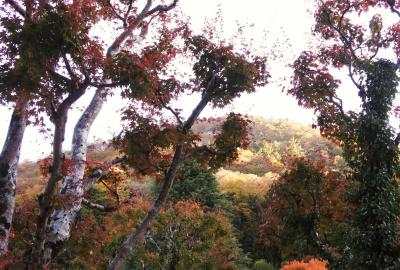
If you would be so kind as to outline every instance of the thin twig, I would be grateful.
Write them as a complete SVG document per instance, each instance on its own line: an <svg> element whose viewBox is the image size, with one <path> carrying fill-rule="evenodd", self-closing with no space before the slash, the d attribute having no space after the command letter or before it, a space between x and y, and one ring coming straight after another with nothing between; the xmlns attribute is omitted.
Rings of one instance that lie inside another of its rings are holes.
<svg viewBox="0 0 400 270"><path fill-rule="evenodd" d="M112 188L108 186L106 182L102 179L100 179L100 181L110 192L111 193L115 196L118 204L120 203L120 199L119 195L117 191L112 189Z"/></svg>
<svg viewBox="0 0 400 270"><path fill-rule="evenodd" d="M159 97L159 100L163 108L164 108L171 112L175 117L177 121L180 126L183 126L183 123L179 115L173 108L169 106L164 103L161 97Z"/></svg>
<svg viewBox="0 0 400 270"><path fill-rule="evenodd" d="M124 18L120 15L118 13L113 6L114 5L112 5L110 0L107 1L107 2L109 6L112 10L115 16L123 22L124 28L126 27L126 22L125 18Z"/></svg>
<svg viewBox="0 0 400 270"><path fill-rule="evenodd" d="M67 56L64 54L62 54L62 57L65 64L66 69L72 80L76 83L78 82L76 74L74 73L68 59L67 60Z"/></svg>

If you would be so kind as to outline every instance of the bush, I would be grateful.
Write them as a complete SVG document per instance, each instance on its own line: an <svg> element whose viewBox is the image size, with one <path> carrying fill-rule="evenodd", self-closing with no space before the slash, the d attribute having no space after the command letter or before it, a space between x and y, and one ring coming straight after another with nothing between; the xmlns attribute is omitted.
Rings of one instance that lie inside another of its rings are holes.
<svg viewBox="0 0 400 270"><path fill-rule="evenodd" d="M263 260L257 260L254 265L254 270L276 270L276 269L273 265L262 259Z"/></svg>

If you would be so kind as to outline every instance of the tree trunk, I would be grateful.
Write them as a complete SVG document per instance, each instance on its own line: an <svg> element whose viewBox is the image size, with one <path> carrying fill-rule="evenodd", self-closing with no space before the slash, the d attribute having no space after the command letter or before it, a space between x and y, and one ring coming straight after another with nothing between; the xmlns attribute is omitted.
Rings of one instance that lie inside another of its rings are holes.
<svg viewBox="0 0 400 270"><path fill-rule="evenodd" d="M0 255L3 255L7 253L11 226L15 203L16 181L17 169L20 153L21 146L26 126L26 111L28 107L28 103L24 101L21 105L17 105L12 115L6 139L0 157L0 234Z"/></svg>
<svg viewBox="0 0 400 270"><path fill-rule="evenodd" d="M39 196L39 215L37 221L34 245L31 254L31 261L29 266L28 264L28 269L42 269L43 264L45 263L43 259L44 243L48 221L53 209L55 196L58 191L57 187L58 183L62 178L62 167L64 159L62 149L63 139L64 141L65 128L67 120L67 112L59 114L54 121L55 127L53 146L53 160L51 170L51 175L47 183L44 193Z"/></svg>
<svg viewBox="0 0 400 270"><path fill-rule="evenodd" d="M72 144L72 157L71 155L72 164L68 171L71 172L64 179L60 194L69 195L71 199L68 204L68 207L60 209L56 209L52 214L45 240L45 260L49 261L56 256L69 236L77 214L80 211L84 192L85 191L83 179L86 164L87 142L88 134L93 123L101 109L104 103L104 89L98 89L95 94L90 104L82 115L74 129ZM96 182L93 180L92 185Z"/></svg>
<svg viewBox="0 0 400 270"><path fill-rule="evenodd" d="M39 215L37 220L35 237L31 253L29 265L27 265L27 269L42 269L43 265L48 262L45 259L44 247L49 219L54 209L54 206L56 202L56 196L59 191L58 187L60 182L63 178L63 170L64 160L63 145L65 134L65 130L68 117L68 112L74 102L76 102L85 92L89 84L85 83L78 88L72 90L68 97L63 100L57 109L52 112L52 118L55 128L53 144L53 159L51 169L51 173L45 189L42 195L39 196Z"/></svg>
<svg viewBox="0 0 400 270"><path fill-rule="evenodd" d="M158 197L145 217L142 222L133 234L131 234L128 238L118 250L115 256L111 262L108 268L110 270L117 270L124 269L123 267L126 259L133 249L136 242L141 238L143 238L146 231L149 226L164 204L168 196L169 192L172 187L179 166L181 161L182 151L182 145L178 145L176 148L173 160L167 174L160 193Z"/></svg>

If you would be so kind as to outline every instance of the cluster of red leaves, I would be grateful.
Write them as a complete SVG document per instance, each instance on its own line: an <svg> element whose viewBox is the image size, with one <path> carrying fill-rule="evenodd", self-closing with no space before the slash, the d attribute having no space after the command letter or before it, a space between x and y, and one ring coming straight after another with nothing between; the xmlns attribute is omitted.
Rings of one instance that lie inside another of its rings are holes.
<svg viewBox="0 0 400 270"><path fill-rule="evenodd" d="M179 201L174 205L174 209L177 213L177 214L186 218L193 218L199 215L199 213L203 213L203 211L201 205L196 202L188 201Z"/></svg>
<svg viewBox="0 0 400 270"><path fill-rule="evenodd" d="M140 49L140 52L130 51L124 50L112 58L108 60L105 66L105 75L112 80L114 84L127 88L122 91L122 96L126 98L141 100L149 103L153 105L160 106L160 101L165 104L169 102L171 98L175 96L183 90L178 81L172 77L168 78L165 74L167 74L167 67L175 58L178 53L182 50L176 40L181 38L187 34L187 24L179 24L174 27L169 28L163 27L160 31L159 35L152 44Z"/></svg>
<svg viewBox="0 0 400 270"><path fill-rule="evenodd" d="M0 269L6 269L4 268L12 264L14 260L12 254L9 252L6 253L4 257L0 257Z"/></svg>
<svg viewBox="0 0 400 270"><path fill-rule="evenodd" d="M52 172L52 167L53 159L52 155L44 158L37 161L41 175L45 178L47 178ZM73 174L73 163L76 161L66 158L63 159L62 170L62 174L65 175Z"/></svg>
<svg viewBox="0 0 400 270"><path fill-rule="evenodd" d="M330 104L326 102L334 97L340 81L335 79L329 72L327 67L318 62L318 57L311 52L303 52L291 67L294 69L294 74L291 82L294 87L287 92L296 97L300 106L308 108L315 108Z"/></svg>
<svg viewBox="0 0 400 270"><path fill-rule="evenodd" d="M327 270L327 262L315 259L312 259L306 262L302 261L296 261L290 262L284 265L281 269L282 270Z"/></svg>

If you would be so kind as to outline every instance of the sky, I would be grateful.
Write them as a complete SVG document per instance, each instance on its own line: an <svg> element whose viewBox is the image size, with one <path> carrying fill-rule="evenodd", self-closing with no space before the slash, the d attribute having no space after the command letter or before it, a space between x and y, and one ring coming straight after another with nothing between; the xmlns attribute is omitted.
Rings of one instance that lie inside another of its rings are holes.
<svg viewBox="0 0 400 270"><path fill-rule="evenodd" d="M237 31L239 24L254 24L254 27L244 33L245 39L254 39L258 48L275 51L279 56L268 63L272 78L271 82L265 87L257 89L256 93L243 95L224 110L214 110L207 107L200 117L221 116L232 111L254 116L259 116L269 119L287 119L309 125L313 122L313 112L298 106L296 100L282 91L283 86L288 86L290 81L290 70L287 65L293 62L296 57L311 44L311 30L313 23L313 17L310 11L313 7L311 0L289 0L285 1L265 0L248 0L244 1L234 0L181 0L180 4L184 14L190 16L190 21L194 29L200 30L204 25L205 18L213 18L220 8L223 23L224 37L229 38ZM89 137L90 141L110 139L121 130L120 111L123 105L119 97L115 95L109 99L92 127ZM35 160L48 154L51 149L51 134L40 134L35 127L28 127L24 139L21 154L21 160ZM68 121L66 139L64 143L64 149L70 149L73 128L78 119L83 108L87 106L94 92L91 90L78 102L70 113ZM5 128L0 130L0 144L4 141L6 135L8 123L11 116L11 110L0 106L0 126ZM198 100L199 96L189 96L182 99L173 106L183 108L183 115L188 114L190 109ZM345 107L349 109L357 106L357 97L354 93L348 92L343 92L345 103Z"/></svg>

